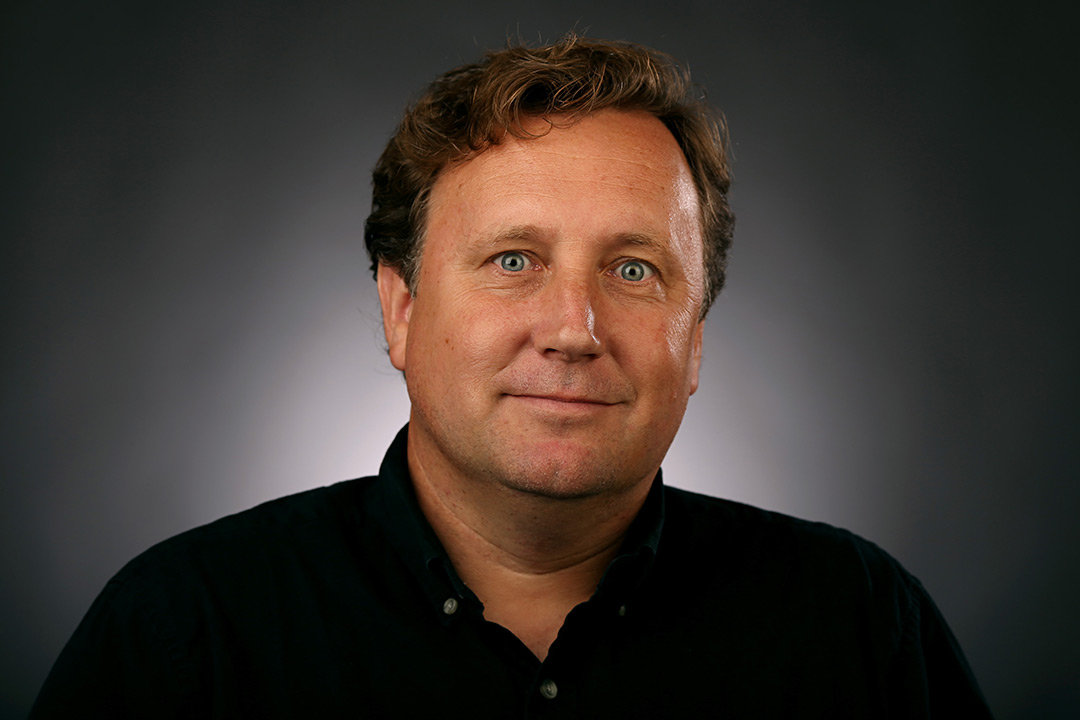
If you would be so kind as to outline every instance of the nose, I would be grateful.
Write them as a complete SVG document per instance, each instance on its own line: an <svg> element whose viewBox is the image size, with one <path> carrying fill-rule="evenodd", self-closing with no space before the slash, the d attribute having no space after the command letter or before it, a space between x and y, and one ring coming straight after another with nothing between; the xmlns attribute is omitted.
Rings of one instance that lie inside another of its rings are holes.
<svg viewBox="0 0 1080 720"><path fill-rule="evenodd" d="M602 354L604 349L596 328L596 294L595 280L583 277L558 277L557 271L541 291L533 331L534 346L541 354L558 358L568 362L574 362Z"/></svg>

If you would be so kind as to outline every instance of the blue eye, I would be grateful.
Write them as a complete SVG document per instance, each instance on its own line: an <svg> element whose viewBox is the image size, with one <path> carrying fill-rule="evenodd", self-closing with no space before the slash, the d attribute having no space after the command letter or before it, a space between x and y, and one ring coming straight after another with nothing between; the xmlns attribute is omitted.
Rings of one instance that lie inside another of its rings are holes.
<svg viewBox="0 0 1080 720"><path fill-rule="evenodd" d="M621 264L618 268L619 275L622 279L633 282L639 282L648 278L654 274L654 270L649 266L641 261L631 260Z"/></svg>
<svg viewBox="0 0 1080 720"><path fill-rule="evenodd" d="M519 272L527 268L528 262L524 254L517 252L508 252L500 255L496 258L496 262L502 270L510 272Z"/></svg>

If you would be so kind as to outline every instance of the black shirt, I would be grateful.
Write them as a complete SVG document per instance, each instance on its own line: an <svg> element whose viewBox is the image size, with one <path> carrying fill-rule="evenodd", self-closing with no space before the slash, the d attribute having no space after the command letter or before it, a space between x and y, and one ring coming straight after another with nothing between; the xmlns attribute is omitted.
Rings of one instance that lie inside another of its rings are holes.
<svg viewBox="0 0 1080 720"><path fill-rule="evenodd" d="M30 717L129 718L635 717L826 718L989 717L989 713L955 639L919 582L878 547L846 531L664 486L659 477L592 599L572 609L543 664L507 629L483 619L483 606L459 578L413 497L403 429L388 452L378 475L282 498L168 539L132 561L108 583L57 660Z"/></svg>

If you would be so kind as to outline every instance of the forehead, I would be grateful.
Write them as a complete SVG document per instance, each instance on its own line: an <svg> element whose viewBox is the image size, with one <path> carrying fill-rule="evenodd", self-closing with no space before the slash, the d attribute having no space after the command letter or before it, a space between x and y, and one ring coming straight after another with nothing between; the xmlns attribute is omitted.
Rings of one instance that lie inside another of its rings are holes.
<svg viewBox="0 0 1080 720"><path fill-rule="evenodd" d="M687 162L674 137L658 119L646 113L605 110L574 121L563 118L526 120L523 129L534 137L522 139L509 135L499 144L442 171L431 192L428 229L451 222L461 231L487 224L525 224L553 234L617 233L660 236L672 241L701 241L697 192Z"/></svg>

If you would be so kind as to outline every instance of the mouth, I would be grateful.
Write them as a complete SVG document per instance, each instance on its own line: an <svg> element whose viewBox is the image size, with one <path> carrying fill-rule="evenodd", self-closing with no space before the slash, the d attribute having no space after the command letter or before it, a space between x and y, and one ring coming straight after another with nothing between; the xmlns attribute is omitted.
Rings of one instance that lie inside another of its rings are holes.
<svg viewBox="0 0 1080 720"><path fill-rule="evenodd" d="M525 400L547 402L571 405L582 405L611 406L619 403L591 397L559 394L523 394L507 393L506 396Z"/></svg>

